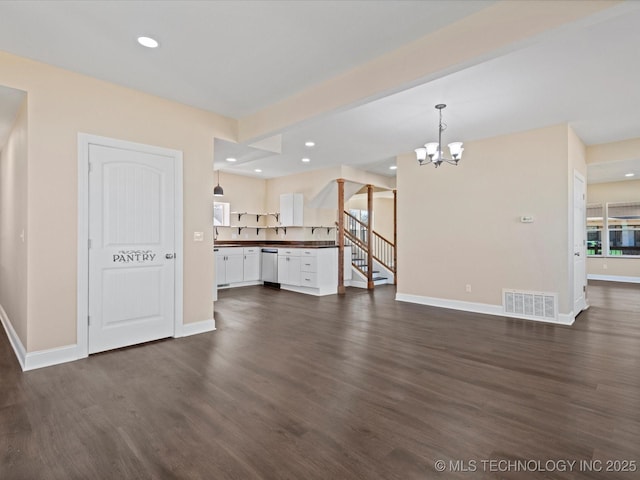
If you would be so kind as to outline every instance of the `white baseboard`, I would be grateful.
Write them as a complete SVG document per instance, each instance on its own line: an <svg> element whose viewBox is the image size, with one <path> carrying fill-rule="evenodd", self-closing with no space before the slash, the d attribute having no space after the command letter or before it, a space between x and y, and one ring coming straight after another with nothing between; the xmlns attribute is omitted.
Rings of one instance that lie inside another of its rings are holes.
<svg viewBox="0 0 640 480"><path fill-rule="evenodd" d="M345 281L345 286L348 286L358 288L366 289L367 288L367 284L366 280L365 282L357 280L351 279L348 284Z"/></svg>
<svg viewBox="0 0 640 480"><path fill-rule="evenodd" d="M26 352L25 348L13 327L4 309L0 306L0 319L21 367L22 371L27 371L68 362L73 361L78 359L76 344L33 352Z"/></svg>
<svg viewBox="0 0 640 480"><path fill-rule="evenodd" d="M591 274L587 275L588 280L596 280L617 282L628 283L640 283L640 277L622 276L609 275Z"/></svg>
<svg viewBox="0 0 640 480"><path fill-rule="evenodd" d="M0 320L7 334L10 343L15 353L20 365L23 371L25 370L26 356L26 350L17 334L14 329L2 305L0 305Z"/></svg>
<svg viewBox="0 0 640 480"><path fill-rule="evenodd" d="M573 311L571 311L571 312L567 314L563 314L559 313L557 322L544 322L547 323L555 323L563 325L569 325L569 326L574 324L576 315L575 315Z"/></svg>
<svg viewBox="0 0 640 480"><path fill-rule="evenodd" d="M337 283L335 286L322 288L316 288L310 287L281 284L279 289L283 290L315 296L321 296L332 295L337 294Z"/></svg>
<svg viewBox="0 0 640 480"><path fill-rule="evenodd" d="M570 325L574 323L574 316L572 312L568 314L559 314L557 320L545 320L524 316L510 314L506 314L502 306L471 302L453 300L398 293L397 292L395 300L400 301L463 311L504 317L515 318L553 324Z"/></svg>
<svg viewBox="0 0 640 480"><path fill-rule="evenodd" d="M76 344L33 352L28 352L26 356L25 366L23 368L24 371L32 370L77 360L79 358L77 354L78 349Z"/></svg>
<svg viewBox="0 0 640 480"><path fill-rule="evenodd" d="M4 309L0 306L0 320L7 334L10 343L15 353L22 370L27 371L77 360L82 357L78 355L78 347L76 344L44 350L32 352L27 352L20 339L14 329ZM181 337L188 336L215 330L215 319L210 319L204 321L186 324L182 328Z"/></svg>
<svg viewBox="0 0 640 480"><path fill-rule="evenodd" d="M183 324L180 334L175 337L184 337L198 334L216 330L215 323L215 319L209 319L203 321Z"/></svg>
<svg viewBox="0 0 640 480"><path fill-rule="evenodd" d="M26 371L50 366L77 360L81 358L78 354L78 349L76 344L56 348L33 352L27 352L25 362L22 370ZM183 325L181 335L183 337L215 330L215 321L212 319Z"/></svg>
<svg viewBox="0 0 640 480"><path fill-rule="evenodd" d="M264 281L248 281L244 282L245 281L241 282L221 285L220 285L216 287L217 290L221 290L240 287L251 286L259 285L263 285Z"/></svg>

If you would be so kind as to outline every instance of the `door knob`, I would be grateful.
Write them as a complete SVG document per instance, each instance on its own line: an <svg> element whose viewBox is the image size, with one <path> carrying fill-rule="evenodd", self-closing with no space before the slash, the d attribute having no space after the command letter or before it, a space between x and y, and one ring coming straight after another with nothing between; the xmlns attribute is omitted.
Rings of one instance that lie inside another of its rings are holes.
<svg viewBox="0 0 640 480"><path fill-rule="evenodd" d="M172 259L174 258L174 254L169 253L165 255L165 258L168 259Z"/></svg>
<svg viewBox="0 0 640 480"><path fill-rule="evenodd" d="M579 257L580 256L580 252L576 252L575 251L574 256L578 256Z"/></svg>

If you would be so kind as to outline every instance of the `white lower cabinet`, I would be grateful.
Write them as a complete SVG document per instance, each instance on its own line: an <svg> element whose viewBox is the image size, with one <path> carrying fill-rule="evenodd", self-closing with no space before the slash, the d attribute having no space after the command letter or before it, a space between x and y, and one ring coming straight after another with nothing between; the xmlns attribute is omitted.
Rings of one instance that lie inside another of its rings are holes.
<svg viewBox="0 0 640 480"><path fill-rule="evenodd" d="M260 276L261 274L260 270L261 266L260 255L260 248L256 247L250 248L244 248L243 281L248 282L256 282L260 280Z"/></svg>
<svg viewBox="0 0 640 480"><path fill-rule="evenodd" d="M338 265L337 248L278 248L278 282L282 289L313 295L327 295L337 293L337 271ZM216 286L220 288L254 285L259 284L261 280L261 247L221 247L215 253Z"/></svg>
<svg viewBox="0 0 640 480"><path fill-rule="evenodd" d="M278 275L281 288L307 294L320 295L337 294L337 248L295 249L279 249L278 256Z"/></svg>
<svg viewBox="0 0 640 480"><path fill-rule="evenodd" d="M278 254L278 283L284 285L299 286L300 284L301 273L300 266L300 252L296 249L279 249Z"/></svg>
<svg viewBox="0 0 640 480"><path fill-rule="evenodd" d="M215 252L216 258L216 286L221 287L251 285L257 284L260 280L260 248L225 247L227 248L220 248Z"/></svg>
<svg viewBox="0 0 640 480"><path fill-rule="evenodd" d="M307 287L318 288L317 273L317 255L311 254L313 253L309 253L301 258L301 285ZM305 250L305 252L309 252L309 250Z"/></svg>
<svg viewBox="0 0 640 480"><path fill-rule="evenodd" d="M216 284L220 286L232 283L241 282L243 279L243 260L242 249L234 248L222 248L217 251L215 256L216 262Z"/></svg>

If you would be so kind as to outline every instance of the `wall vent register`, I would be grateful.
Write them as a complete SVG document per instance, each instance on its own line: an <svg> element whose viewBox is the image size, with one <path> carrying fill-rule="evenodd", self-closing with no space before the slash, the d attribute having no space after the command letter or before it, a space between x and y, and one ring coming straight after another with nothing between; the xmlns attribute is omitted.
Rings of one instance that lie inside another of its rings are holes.
<svg viewBox="0 0 640 480"><path fill-rule="evenodd" d="M524 291L509 290L505 289L503 292L503 302L504 312L519 317L543 320L557 319L557 293L551 293Z"/></svg>

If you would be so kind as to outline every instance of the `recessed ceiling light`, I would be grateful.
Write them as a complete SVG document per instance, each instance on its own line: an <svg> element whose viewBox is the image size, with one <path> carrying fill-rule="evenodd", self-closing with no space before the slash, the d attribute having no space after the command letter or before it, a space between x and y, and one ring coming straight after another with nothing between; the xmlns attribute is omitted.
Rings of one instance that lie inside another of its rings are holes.
<svg viewBox="0 0 640 480"><path fill-rule="evenodd" d="M632 177L636 174L632 173L629 173L625 174L625 177Z"/></svg>
<svg viewBox="0 0 640 480"><path fill-rule="evenodd" d="M309 163L311 161L310 158L302 158L301 161L305 163Z"/></svg>
<svg viewBox="0 0 640 480"><path fill-rule="evenodd" d="M261 169L257 168L254 170L256 173L261 173L262 171Z"/></svg>
<svg viewBox="0 0 640 480"><path fill-rule="evenodd" d="M305 146L308 147L313 147L315 146L315 142L311 141L307 141L306 143L305 141Z"/></svg>
<svg viewBox="0 0 640 480"><path fill-rule="evenodd" d="M391 170L396 170L397 168L397 166L396 165L392 165L388 168Z"/></svg>
<svg viewBox="0 0 640 480"><path fill-rule="evenodd" d="M235 158L229 157L225 159L227 160L225 161L230 162L236 162L237 159Z"/></svg>
<svg viewBox="0 0 640 480"><path fill-rule="evenodd" d="M159 45L158 41L150 37L142 36L137 38L138 43L143 46L149 48L157 48Z"/></svg>

